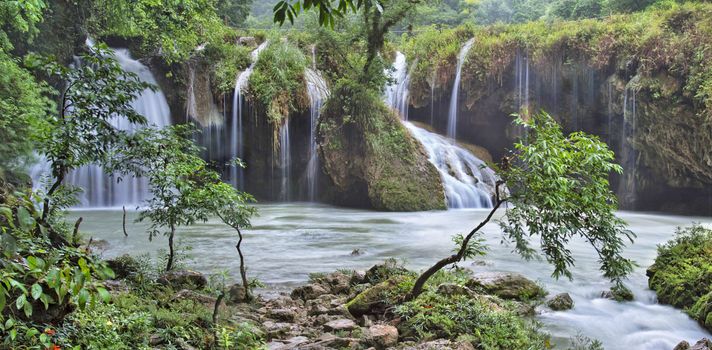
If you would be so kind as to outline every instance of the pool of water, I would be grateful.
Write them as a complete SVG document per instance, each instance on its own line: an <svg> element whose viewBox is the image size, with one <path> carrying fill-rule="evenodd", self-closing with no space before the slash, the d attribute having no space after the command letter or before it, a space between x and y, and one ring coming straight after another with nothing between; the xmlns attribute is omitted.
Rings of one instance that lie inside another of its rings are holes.
<svg viewBox="0 0 712 350"><path fill-rule="evenodd" d="M246 255L249 276L258 278L267 285L265 293L287 290L306 281L309 273L333 271L342 268L365 269L390 257L403 260L409 268L423 269L451 252L454 246L450 238L455 234L467 232L486 216L487 210L455 210L431 212L392 213L347 209L307 203L258 205L260 215L253 220L253 228L245 231L244 251ZM656 257L656 246L669 240L677 226L685 226L695 222L712 223L712 218L700 218L621 212L621 216L638 236L635 243L626 249L625 255L639 264L627 283L635 295L637 301L620 303L600 298L600 293L611 286L599 273L595 254L584 240L574 241L569 245L576 259L573 281L551 279L552 268L544 261L525 261L512 252L512 247L502 244L502 235L497 223L490 223L483 229L490 248L488 254L476 263L466 262L461 265L480 271L501 271L518 272L540 282L552 295L567 291L575 301L575 308L564 312L542 311L537 317L555 340L567 339L579 333L602 341L607 350L630 349L671 350L681 339L693 342L711 335L682 312L671 307L657 304L655 294L647 288L645 270ZM132 223L137 213L129 211L127 223L128 238L122 234L122 210L77 210L69 216L84 218L81 230L85 236L108 241L108 248L102 253L106 258L123 254L153 254L167 245L167 239L160 237L149 242L145 223ZM191 247L189 266L204 273L227 270L238 280L239 261L235 249L236 233L216 220L179 229L178 236L182 243ZM363 254L356 256L350 254L357 248Z"/></svg>

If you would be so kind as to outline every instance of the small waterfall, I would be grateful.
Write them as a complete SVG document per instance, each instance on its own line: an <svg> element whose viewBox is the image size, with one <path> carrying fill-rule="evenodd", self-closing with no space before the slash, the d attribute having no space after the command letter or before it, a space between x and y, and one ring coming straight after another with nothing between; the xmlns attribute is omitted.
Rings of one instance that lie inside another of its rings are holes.
<svg viewBox="0 0 712 350"><path fill-rule="evenodd" d="M449 108L448 119L447 136L452 139L456 139L458 108L459 90L460 86L462 66L466 57L474 43L474 37L465 43L458 55L455 80L453 86Z"/></svg>
<svg viewBox="0 0 712 350"><path fill-rule="evenodd" d="M113 207L125 205L130 206L139 206L148 196L148 183L146 179L124 176L118 182L119 174L106 174L100 166L94 165L88 165L70 172L66 177L65 184L81 187L84 191L80 196L80 207ZM132 107L139 113L146 117L149 125L163 127L170 124L170 111L164 94L159 90L145 89L132 103ZM113 49L113 55L123 70L129 72L137 74L140 80L154 85L158 83L148 68L140 62L132 58L127 49ZM50 173L48 161L42 160L32 168L30 172L35 186L41 185L42 177ZM124 118L117 118L110 121L113 126L119 129L129 131L136 130L139 126L130 123ZM87 45L92 45L91 41L87 41ZM81 65L78 59L75 65Z"/></svg>
<svg viewBox="0 0 712 350"><path fill-rule="evenodd" d="M385 89L385 99L386 103L394 108L399 114L403 120L408 120L409 87L410 77L408 73L408 68L405 55L400 52L396 52L395 62L392 69L386 70L386 73L391 80L391 84L388 84Z"/></svg>
<svg viewBox="0 0 712 350"><path fill-rule="evenodd" d="M317 197L317 187L319 171L319 161L317 149L317 129L318 121L323 103L328 96L329 91L326 83L319 72L313 69L306 69L305 74L307 92L310 102L310 124L309 147L309 157L306 176L307 180L307 193L309 201L315 201ZM315 56L314 51L312 51L313 63L313 67L316 67Z"/></svg>
<svg viewBox="0 0 712 350"><path fill-rule="evenodd" d="M429 157L429 161L436 167L442 179L449 208L487 208L492 207L492 199L496 182L496 175L485 163L466 149L460 146L453 140L418 127L404 119L403 124L409 131L424 147ZM402 109L408 110L407 98L402 95L407 93L409 84L405 57L401 53L397 53L393 71L394 83L386 87L385 101L394 109L399 111L403 115ZM406 101L403 105L402 101Z"/></svg>
<svg viewBox="0 0 712 350"><path fill-rule="evenodd" d="M637 153L633 147L631 140L635 137L637 125L636 94L636 77L625 86L623 101L623 113L621 133L621 162L624 169L624 173L620 180L619 189L619 194L623 208L635 210L637 192Z"/></svg>
<svg viewBox="0 0 712 350"><path fill-rule="evenodd" d="M237 76L235 86L233 97L232 116L229 140L229 154L231 159L238 158L242 159L244 155L243 111L244 99L243 93L247 85L250 77L261 52L268 46L268 40L260 45L251 53L252 63L248 68ZM244 168L237 166L230 166L229 180L232 185L237 188L243 189L245 185L244 182Z"/></svg>
<svg viewBox="0 0 712 350"><path fill-rule="evenodd" d="M409 122L405 122L405 125L411 133L424 147L429 157L430 162L436 167L441 176L449 208L491 208L493 195L496 183L496 174L482 161L464 148L459 146L452 140L418 127Z"/></svg>
<svg viewBox="0 0 712 350"><path fill-rule="evenodd" d="M290 190L291 168L290 142L289 119L287 115L284 119L283 124L279 132L280 151L281 183L281 193L280 197L282 201L290 201Z"/></svg>

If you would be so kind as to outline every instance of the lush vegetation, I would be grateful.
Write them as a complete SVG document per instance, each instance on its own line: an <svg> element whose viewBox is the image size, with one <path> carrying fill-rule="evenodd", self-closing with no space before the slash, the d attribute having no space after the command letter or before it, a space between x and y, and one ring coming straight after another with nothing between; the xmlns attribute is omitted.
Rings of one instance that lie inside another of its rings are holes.
<svg viewBox="0 0 712 350"><path fill-rule="evenodd" d="M712 331L712 287L709 282L712 277L712 264L709 259L712 248L712 230L700 225L696 225L686 228L679 228L674 239L658 247L658 256L647 272L650 288L656 291L658 298L661 302L683 309L693 318L706 328Z"/></svg>

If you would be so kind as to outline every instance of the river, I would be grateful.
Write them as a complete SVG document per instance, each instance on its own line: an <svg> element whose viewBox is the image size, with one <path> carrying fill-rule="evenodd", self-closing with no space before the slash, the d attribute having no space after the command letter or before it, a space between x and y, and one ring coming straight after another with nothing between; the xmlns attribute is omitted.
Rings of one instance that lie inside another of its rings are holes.
<svg viewBox="0 0 712 350"><path fill-rule="evenodd" d="M253 228L245 231L244 249L250 276L259 278L267 286L262 292L268 295L287 290L307 280L309 273L328 272L344 268L365 269L390 257L401 258L409 268L422 269L450 253L454 246L450 238L454 234L467 232L486 216L487 210L454 210L431 212L389 213L339 208L323 205L303 203L258 205L260 216L253 220ZM620 303L601 298L599 294L610 286L598 271L595 254L583 240L569 244L576 258L573 281L552 279L550 275L553 269L544 261L525 261L512 252L512 248L502 243L502 235L496 223L489 223L484 230L490 249L486 256L475 262L466 262L460 265L477 270L518 272L541 283L553 295L562 292L569 292L575 302L575 307L568 311L554 313L541 307L538 318L557 344L579 333L602 341L606 349L670 350L683 339L692 343L711 335L679 310L656 303L655 294L647 288L645 270L656 257L656 246L672 238L675 228L697 222L712 222L712 218L701 218L622 212L621 216L638 236L635 243L626 249L625 255L639 264L627 283L635 295L637 301ZM124 254L154 253L168 244L163 236L148 242L146 231L147 224L132 222L136 212L129 212L127 223L128 239L122 234L122 210L81 210L70 213L70 218L84 217L81 229L85 236L108 241L108 248L102 253L106 258ZM238 281L238 259L235 248L236 234L218 221L211 221L180 229L178 237L191 248L189 266L206 274L228 269ZM350 255L357 248L363 254L356 256Z"/></svg>

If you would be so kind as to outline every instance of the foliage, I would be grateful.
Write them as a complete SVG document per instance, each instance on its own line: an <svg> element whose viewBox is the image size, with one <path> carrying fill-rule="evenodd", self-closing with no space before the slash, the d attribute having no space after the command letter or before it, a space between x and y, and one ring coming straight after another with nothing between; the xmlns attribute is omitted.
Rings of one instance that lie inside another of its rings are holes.
<svg viewBox="0 0 712 350"><path fill-rule="evenodd" d="M47 6L44 0L21 0L17 1L3 1L0 5L0 42L0 49L9 51L13 48L10 42L10 35L24 37L30 40L38 33L36 25L43 19L43 13Z"/></svg>
<svg viewBox="0 0 712 350"><path fill-rule="evenodd" d="M514 243L515 250L526 258L532 258L534 253L527 238L540 235L541 248L546 258L554 267L553 277L572 277L569 270L575 261L567 247L573 237L578 236L588 241L597 253L603 276L619 284L632 269L633 265L631 261L620 256L626 241L633 241L634 234L626 228L625 221L615 216L617 205L616 197L609 187L608 176L612 173L622 173L622 168L614 162L614 155L603 142L582 132L576 132L564 137L559 125L548 114L540 113L531 117L529 121L518 119L519 123L529 129L529 134L522 143L515 144L515 151L509 167L503 167L501 175L511 193L506 200L511 204L500 224L507 238Z"/></svg>
<svg viewBox="0 0 712 350"><path fill-rule="evenodd" d="M441 338L448 338L453 340L465 338L479 349L545 349L550 347L547 336L540 332L535 325L517 315L515 304L502 301L493 296L456 294L446 295L437 292L437 287L443 283L454 283L463 286L466 275L460 269L452 273L439 271L429 283L425 291L420 297L397 306L394 312L404 320L399 327L403 336L426 340Z"/></svg>
<svg viewBox="0 0 712 350"><path fill-rule="evenodd" d="M307 65L306 57L299 49L287 43L274 40L263 50L251 76L249 84L252 96L254 96L259 104L265 107L270 122L274 125L281 125L282 120L291 113L302 109L308 104L304 76L304 70Z"/></svg>
<svg viewBox="0 0 712 350"><path fill-rule="evenodd" d="M35 229L42 215L35 207L36 198L27 194L19 193L6 199L0 210L0 231L2 235L2 253L0 259L0 334L2 341L0 348L29 347L35 345L44 348L51 346L50 332L44 332L44 324L61 320L63 316L74 308L84 309L93 307L110 299L110 295L100 281L113 276L113 272L85 249L72 245L56 246L49 231L67 238L70 234L66 225L54 224L50 227L41 226L40 230ZM61 212L53 212L52 217L48 222L55 223L61 220Z"/></svg>
<svg viewBox="0 0 712 350"><path fill-rule="evenodd" d="M505 214L499 221L505 237L514 244L514 250L527 259L534 257L536 252L530 245L529 238L539 236L542 251L547 261L554 266L553 276L557 278L564 276L571 278L570 268L575 263L567 244L575 237L584 239L591 244L597 254L603 275L615 283L615 287L621 288L622 281L633 269L634 263L621 255L627 239L632 242L634 235L622 220L616 217L617 203L615 195L609 188L608 177L611 172L622 172L621 167L613 162L614 155L603 142L582 132L576 132L564 137L559 125L545 111L535 115L517 119L517 123L527 128L527 135L521 143L516 143L513 155L504 159L497 172L502 178L497 182L494 207L483 221L461 240L456 253L437 262L419 277L408 297L411 301L423 292L424 285L431 276L446 266L459 262L471 251L470 243L504 203L508 203Z"/></svg>
<svg viewBox="0 0 712 350"><path fill-rule="evenodd" d="M658 247L658 255L654 263L647 271L650 288L656 291L659 301L683 309L695 319L708 329L712 330L712 286L710 282L712 278L712 263L708 260L712 249L712 230L698 224L686 228L678 228L674 239Z"/></svg>
<svg viewBox="0 0 712 350"><path fill-rule="evenodd" d="M249 13L253 0L217 0L216 8L218 13L225 19L225 22L231 26L236 27L242 25Z"/></svg>

